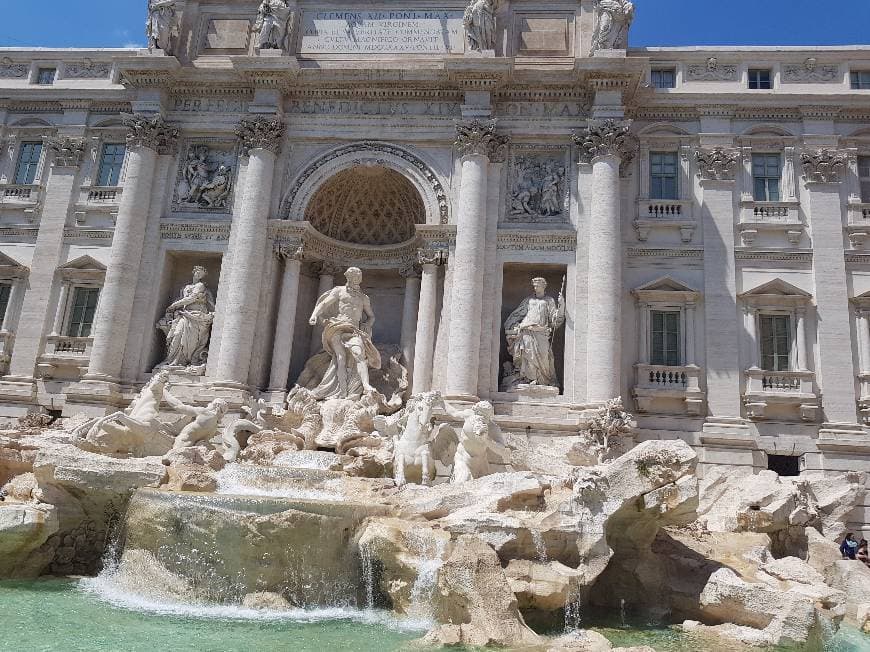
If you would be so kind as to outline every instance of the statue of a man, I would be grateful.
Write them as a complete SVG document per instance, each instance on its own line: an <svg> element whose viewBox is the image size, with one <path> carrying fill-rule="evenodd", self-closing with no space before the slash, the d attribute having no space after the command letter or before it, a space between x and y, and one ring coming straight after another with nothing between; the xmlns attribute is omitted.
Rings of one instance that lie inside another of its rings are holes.
<svg viewBox="0 0 870 652"><path fill-rule="evenodd" d="M623 49L627 48L628 32L634 17L634 4L629 0L596 0L596 25L592 41L591 54L604 49Z"/></svg>
<svg viewBox="0 0 870 652"><path fill-rule="evenodd" d="M146 24L146 32L149 50L159 49L168 54L172 54L172 37L177 28L176 0L149 0L148 7L148 18Z"/></svg>
<svg viewBox="0 0 870 652"><path fill-rule="evenodd" d="M495 46L495 0L472 0L465 11L463 22L469 46L474 51L480 51L493 50Z"/></svg>
<svg viewBox="0 0 870 652"><path fill-rule="evenodd" d="M336 287L321 296L316 305L309 321L312 326L323 324L322 342L325 350L333 360L320 383L312 392L317 399L341 398L359 398L363 393L376 392L370 383L369 368L379 369L381 365L380 355L372 340L372 331L375 320L369 297L361 290L362 271L352 266L345 271L346 285Z"/></svg>
<svg viewBox="0 0 870 652"><path fill-rule="evenodd" d="M215 305L213 295L203 281L207 274L206 268L196 265L193 269L193 282L185 286L181 293L180 298L168 306L165 317L157 324L157 328L166 332L167 357L160 367L194 367L204 365L210 337Z"/></svg>
<svg viewBox="0 0 870 652"><path fill-rule="evenodd" d="M286 0L263 0L259 8L256 20L252 30L258 34L258 49L269 49L284 50L288 33L292 11L288 8Z"/></svg>
<svg viewBox="0 0 870 652"><path fill-rule="evenodd" d="M543 278L533 278L532 283L534 294L524 300L510 315L504 324L509 352L513 360L516 375L511 386L502 386L503 391L513 391L519 383L553 387L558 387L552 348L553 334L564 324L565 315L564 286L557 300L546 295L547 281Z"/></svg>

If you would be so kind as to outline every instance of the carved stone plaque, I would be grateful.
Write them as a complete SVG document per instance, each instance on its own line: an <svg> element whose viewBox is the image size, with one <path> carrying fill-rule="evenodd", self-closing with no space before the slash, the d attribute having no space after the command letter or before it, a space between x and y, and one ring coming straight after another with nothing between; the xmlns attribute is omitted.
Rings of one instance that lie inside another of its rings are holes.
<svg viewBox="0 0 870 652"><path fill-rule="evenodd" d="M303 11L299 54L438 54L463 53L465 48L465 36L462 11L426 10L388 10L380 11L335 10L331 11Z"/></svg>
<svg viewBox="0 0 870 652"><path fill-rule="evenodd" d="M545 223L568 222L568 187L569 167L568 152L567 148L551 149L525 145L515 145L511 151L509 174L510 190L506 222Z"/></svg>

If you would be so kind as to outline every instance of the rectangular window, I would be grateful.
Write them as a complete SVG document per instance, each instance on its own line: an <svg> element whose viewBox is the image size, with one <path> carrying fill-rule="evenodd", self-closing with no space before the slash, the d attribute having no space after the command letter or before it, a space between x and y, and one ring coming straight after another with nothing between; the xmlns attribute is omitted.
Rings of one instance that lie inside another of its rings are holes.
<svg viewBox="0 0 870 652"><path fill-rule="evenodd" d="M15 177L15 184L24 185L29 185L34 183L38 169L43 147L42 142L23 142L20 147Z"/></svg>
<svg viewBox="0 0 870 652"><path fill-rule="evenodd" d="M5 283L0 285L0 324L4 320L9 306L9 302L11 294L12 284Z"/></svg>
<svg viewBox="0 0 870 652"><path fill-rule="evenodd" d="M36 84L39 85L53 85L56 75L56 68L40 68L37 73Z"/></svg>
<svg viewBox="0 0 870 652"><path fill-rule="evenodd" d="M861 201L865 203L870 203L870 156L860 156L858 159L858 169L860 184Z"/></svg>
<svg viewBox="0 0 870 652"><path fill-rule="evenodd" d="M852 71L850 74L850 82L851 88L857 90L865 89L870 89L870 71Z"/></svg>
<svg viewBox="0 0 870 652"><path fill-rule="evenodd" d="M652 87L660 89L676 88L676 71L672 68L667 69L655 69L651 70L651 83Z"/></svg>
<svg viewBox="0 0 870 652"><path fill-rule="evenodd" d="M96 186L117 186L126 151L125 144L110 144L108 143L103 145L100 158L98 177Z"/></svg>
<svg viewBox="0 0 870 652"><path fill-rule="evenodd" d="M773 89L772 80L772 73L770 69L749 69L748 73L749 89L757 89L755 90L769 89Z"/></svg>
<svg viewBox="0 0 870 652"><path fill-rule="evenodd" d="M650 152L650 199L657 199L674 200L678 199L677 153Z"/></svg>
<svg viewBox="0 0 870 652"><path fill-rule="evenodd" d="M72 310L71 311L67 331L67 336L72 337L90 337L99 296L100 289L93 287L78 287L74 289Z"/></svg>
<svg viewBox="0 0 870 652"><path fill-rule="evenodd" d="M752 159L752 171L754 187L754 200L761 202L780 202L780 185L782 165L781 155L777 154L753 154Z"/></svg>
<svg viewBox="0 0 870 652"><path fill-rule="evenodd" d="M681 313L677 311L651 311L651 361L652 365L681 366L680 338L680 321Z"/></svg>
<svg viewBox="0 0 870 652"><path fill-rule="evenodd" d="M761 349L761 360L763 371L790 371L790 363L792 338L791 329L791 317L787 315L760 315Z"/></svg>

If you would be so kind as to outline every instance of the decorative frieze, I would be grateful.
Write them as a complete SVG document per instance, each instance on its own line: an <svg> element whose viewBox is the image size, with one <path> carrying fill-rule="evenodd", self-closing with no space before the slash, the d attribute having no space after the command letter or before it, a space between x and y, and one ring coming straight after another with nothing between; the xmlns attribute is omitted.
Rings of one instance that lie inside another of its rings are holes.
<svg viewBox="0 0 870 652"><path fill-rule="evenodd" d="M476 155L486 156L493 162L503 162L509 140L507 136L495 133L496 121L482 122L478 120L474 120L468 123L456 123L457 135L455 145L461 157Z"/></svg>
<svg viewBox="0 0 870 652"><path fill-rule="evenodd" d="M702 180L734 180L738 166L739 154L736 150L721 148L706 149L700 149L696 151L696 159L698 167L698 173Z"/></svg>
<svg viewBox="0 0 870 652"><path fill-rule="evenodd" d="M568 152L566 148L546 149L536 146L515 145L511 149L509 176L509 209L506 222L567 222L569 195L567 177L569 167Z"/></svg>
<svg viewBox="0 0 870 652"><path fill-rule="evenodd" d="M806 59L803 63L787 64L783 65L783 71L782 78L784 83L803 83L826 82L833 82L838 80L840 75L839 65L818 65L818 61L814 56Z"/></svg>
<svg viewBox="0 0 870 652"><path fill-rule="evenodd" d="M634 157L638 149L637 139L630 131L631 121L608 119L601 121L590 120L586 129L578 133L573 134L573 139L580 149L580 162L585 163L591 163L597 158L607 156L615 156L621 159L623 167L628 165Z"/></svg>
<svg viewBox="0 0 870 652"><path fill-rule="evenodd" d="M301 240L284 240L280 241L274 241L273 250L276 256L284 260L292 260L303 261L306 253L304 245Z"/></svg>
<svg viewBox="0 0 870 652"><path fill-rule="evenodd" d="M151 116L143 114L122 114L123 122L128 131L126 138L127 146L131 148L142 147L149 148L161 154L168 154L174 151L178 140L178 129L167 124L162 115L156 114Z"/></svg>
<svg viewBox="0 0 870 652"><path fill-rule="evenodd" d="M173 209L177 211L220 211L225 212L230 210L237 154L235 145L231 143L193 141L186 143L186 148L178 174L173 200Z"/></svg>
<svg viewBox="0 0 870 652"><path fill-rule="evenodd" d="M63 74L64 78L71 79L104 79L110 77L111 64L106 62L95 62L88 58L84 58L81 62L75 63L67 63L64 68Z"/></svg>
<svg viewBox="0 0 870 652"><path fill-rule="evenodd" d="M166 240L211 241L229 241L231 222L201 222L165 222L160 225L161 239Z"/></svg>
<svg viewBox="0 0 870 652"><path fill-rule="evenodd" d="M691 64L687 67L686 74L687 81L737 81L738 77L738 66L735 64L724 64L720 63L717 57L709 57L705 63L699 63Z"/></svg>
<svg viewBox="0 0 870 652"><path fill-rule="evenodd" d="M3 57L0 61L0 78L18 79L26 77L29 71L29 65L20 63L16 63L8 57Z"/></svg>
<svg viewBox="0 0 870 652"><path fill-rule="evenodd" d="M814 183L836 183L841 181L842 175L846 168L846 155L839 151L827 149L821 149L814 152L801 151L801 162L807 182Z"/></svg>
<svg viewBox="0 0 870 652"><path fill-rule="evenodd" d="M58 167L76 167L80 164L84 149L84 140L79 138L60 137L46 138L46 143L51 151L54 153L54 165Z"/></svg>
<svg viewBox="0 0 870 652"><path fill-rule="evenodd" d="M649 248L629 247L627 250L628 257L652 257L675 258L703 258L704 253L704 249L683 249L661 248Z"/></svg>
<svg viewBox="0 0 870 652"><path fill-rule="evenodd" d="M253 149L264 149L276 154L280 151L285 129L285 125L283 121L277 118L271 118L264 116L242 120L236 131L236 135L240 138L245 156Z"/></svg>
<svg viewBox="0 0 870 652"><path fill-rule="evenodd" d="M449 256L449 245L445 244L441 246L431 244L423 248L418 249L417 254L417 261L419 265L425 265L430 264L440 266L446 264Z"/></svg>
<svg viewBox="0 0 870 652"><path fill-rule="evenodd" d="M577 245L577 238L576 233L569 231L549 231L551 232L502 230L498 232L497 249L502 250L535 251L574 252Z"/></svg>

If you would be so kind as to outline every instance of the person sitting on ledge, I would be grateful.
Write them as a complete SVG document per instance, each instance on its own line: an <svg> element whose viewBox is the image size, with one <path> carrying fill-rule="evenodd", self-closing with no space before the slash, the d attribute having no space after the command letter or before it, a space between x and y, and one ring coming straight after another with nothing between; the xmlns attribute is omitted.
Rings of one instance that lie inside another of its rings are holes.
<svg viewBox="0 0 870 652"><path fill-rule="evenodd" d="M843 559L848 559L855 560L858 548L858 543L854 539L853 533L847 533L840 547L840 551Z"/></svg>

